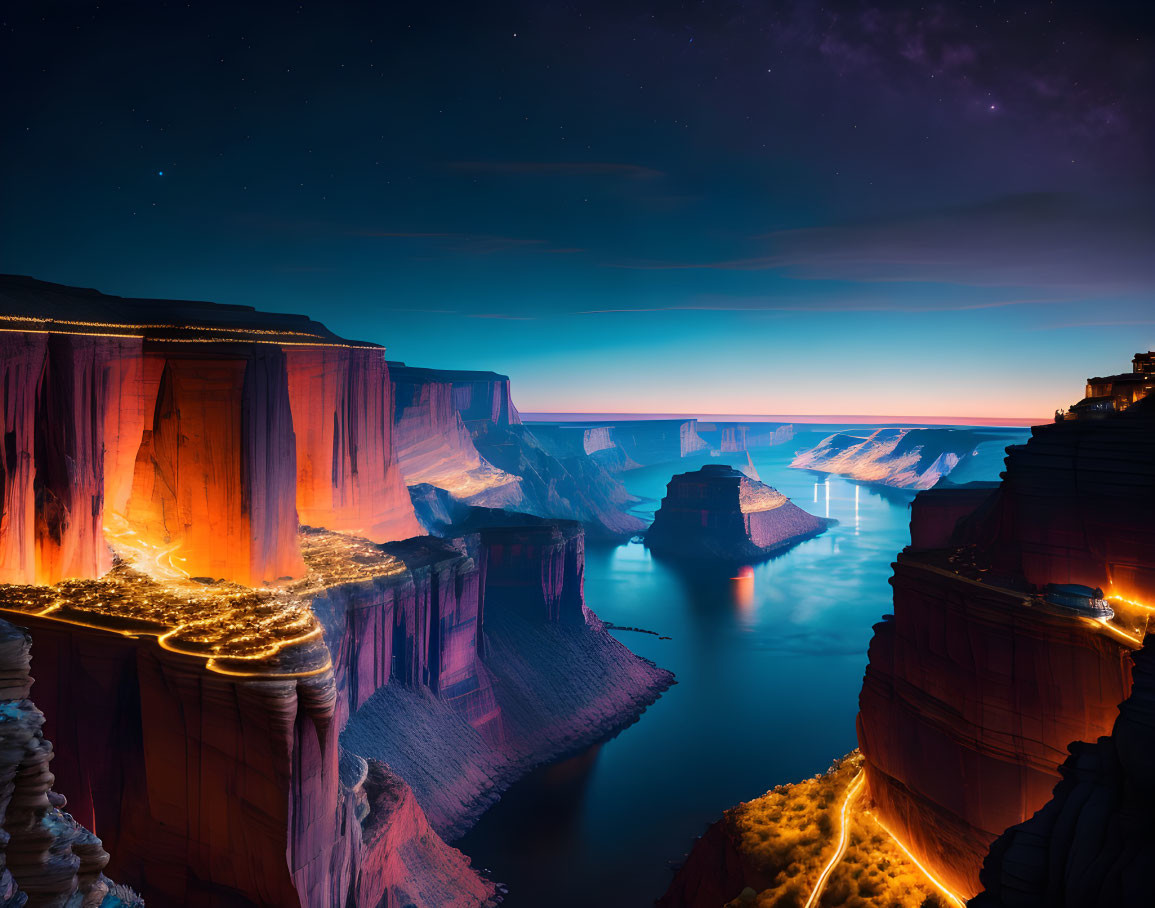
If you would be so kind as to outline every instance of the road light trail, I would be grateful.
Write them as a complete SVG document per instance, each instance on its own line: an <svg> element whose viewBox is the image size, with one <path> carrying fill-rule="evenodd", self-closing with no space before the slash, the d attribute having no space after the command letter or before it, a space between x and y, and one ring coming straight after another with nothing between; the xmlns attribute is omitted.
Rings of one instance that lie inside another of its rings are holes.
<svg viewBox="0 0 1155 908"><path fill-rule="evenodd" d="M861 790L865 780L865 774L861 769L848 787L840 812L840 827L838 843L836 850L824 868L804 908L813 908L817 903L833 870L842 859L847 849L849 835L848 820L849 809Z"/></svg>
<svg viewBox="0 0 1155 908"><path fill-rule="evenodd" d="M874 814L869 814L900 848L908 858L949 901L952 905L964 908L966 903L964 899L952 891L936 877L919 861L905 844Z"/></svg>

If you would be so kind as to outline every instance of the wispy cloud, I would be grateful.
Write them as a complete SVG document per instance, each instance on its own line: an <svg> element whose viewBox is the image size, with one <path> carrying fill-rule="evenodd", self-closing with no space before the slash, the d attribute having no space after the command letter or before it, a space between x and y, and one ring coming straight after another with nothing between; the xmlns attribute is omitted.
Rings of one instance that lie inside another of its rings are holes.
<svg viewBox="0 0 1155 908"><path fill-rule="evenodd" d="M621 177L637 180L650 180L663 176L662 171L636 164L613 162L556 161L460 161L447 164L448 169L467 172L506 175L539 175Z"/></svg>
<svg viewBox="0 0 1155 908"><path fill-rule="evenodd" d="M499 313L472 313L465 316L470 318L483 319L509 320L524 321L533 321L538 319L534 316L523 316Z"/></svg>
<svg viewBox="0 0 1155 908"><path fill-rule="evenodd" d="M931 304L916 302L877 302L873 301L849 302L832 298L793 303L753 300L743 304L730 302L708 303L655 307L625 307L581 310L574 314L585 315L625 313L713 312L785 313L857 313L888 312L913 314L994 309L1021 306L1048 306L1079 301L1077 296L1004 299L964 303L947 301Z"/></svg>
<svg viewBox="0 0 1155 908"><path fill-rule="evenodd" d="M610 266L640 270L672 270L777 271L795 279L873 282L930 282L991 287L1019 286L1101 293L1149 292L1155 285L1155 218L1141 208L1109 210L1093 207L1076 196L1058 193L1032 193L1002 197L974 205L859 223L777 231L755 239L767 246L764 254L711 261L625 262Z"/></svg>
<svg viewBox="0 0 1155 908"><path fill-rule="evenodd" d="M465 255L486 255L521 250L530 250L552 254L571 254L586 251L576 247L554 247L547 240L480 233L366 230L348 231L351 236L386 239L432 241L442 249Z"/></svg>

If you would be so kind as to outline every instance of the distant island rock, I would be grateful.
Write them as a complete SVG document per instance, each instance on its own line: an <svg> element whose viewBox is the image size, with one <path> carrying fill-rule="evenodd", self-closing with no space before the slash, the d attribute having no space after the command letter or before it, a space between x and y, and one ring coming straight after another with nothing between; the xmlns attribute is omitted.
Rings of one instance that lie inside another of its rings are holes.
<svg viewBox="0 0 1155 908"><path fill-rule="evenodd" d="M776 551L821 533L836 521L813 516L792 503L786 495L728 465L709 464L696 471L675 475L668 484L666 495L645 538L646 545L656 553L700 560L744 561L764 558Z"/></svg>

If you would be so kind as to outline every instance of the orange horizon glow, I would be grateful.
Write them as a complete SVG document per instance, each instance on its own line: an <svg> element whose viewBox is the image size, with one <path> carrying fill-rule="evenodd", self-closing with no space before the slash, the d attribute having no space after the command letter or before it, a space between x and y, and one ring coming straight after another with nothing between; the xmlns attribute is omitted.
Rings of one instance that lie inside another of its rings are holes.
<svg viewBox="0 0 1155 908"><path fill-rule="evenodd" d="M776 414L675 412L611 411L607 410L587 411L529 411L518 409L524 422L572 422L626 420L669 420L696 419L702 422L779 422L813 424L961 425L1026 427L1051 423L1054 416L1027 417L1019 416L894 415L861 413L845 414Z"/></svg>

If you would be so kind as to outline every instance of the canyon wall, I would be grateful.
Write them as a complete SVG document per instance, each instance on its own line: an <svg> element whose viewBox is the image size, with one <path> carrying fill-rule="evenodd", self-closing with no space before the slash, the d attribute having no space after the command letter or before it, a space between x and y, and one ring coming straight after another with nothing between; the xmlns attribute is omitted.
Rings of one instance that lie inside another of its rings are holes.
<svg viewBox="0 0 1155 908"><path fill-rule="evenodd" d="M304 573L297 542L296 485L296 451L284 353L273 345L251 344L224 351L166 349L154 414L143 431L126 516L138 534L171 547L166 563L193 576L229 579L252 587Z"/></svg>
<svg viewBox="0 0 1155 908"><path fill-rule="evenodd" d="M814 448L799 453L791 463L792 467L845 475L857 480L877 483L897 488L924 490L934 486L974 455L978 444L985 441L996 441L1000 438L994 432L955 428L945 429L887 427L877 429L837 433L826 438Z"/></svg>
<svg viewBox="0 0 1155 908"><path fill-rule="evenodd" d="M449 444L507 466L522 499L545 511L569 508L602 528L630 526L622 490L588 461L565 466L542 449L520 423L502 377L453 375L446 382L398 382L397 410L381 349L343 341L309 320L202 303L129 300L18 278L0 278L5 422L0 529L0 608L32 629L47 733L59 743L55 769L75 817L103 835L115 876L138 886L153 905L420 908L487 905L497 890L440 838L464 830L521 772L627 724L672 681L670 674L630 654L583 604L584 534L577 523L478 510L449 538L388 539L417 530L410 497L402 494L394 446L414 443L404 421L420 408L419 431L447 433ZM12 821L37 828L7 854L14 879L35 863L40 814L16 812ZM91 876L100 847L76 833L83 877ZM299 528L298 511L323 526Z"/></svg>
<svg viewBox="0 0 1155 908"><path fill-rule="evenodd" d="M311 522L387 542L421 532L392 451L392 389L381 348L344 342L310 320L204 303L131 300L9 276L0 278L0 312L11 326L0 335L4 380L0 393L6 443L0 455L0 581L53 583L63 578L98 578L112 563L105 536L146 538L156 549L153 568L163 573L229 579L251 585L303 573L296 537L297 510Z"/></svg>
<svg viewBox="0 0 1155 908"><path fill-rule="evenodd" d="M286 347L289 394L294 414L308 414L308 418L298 418L295 426L297 470L296 506L301 523L356 534L380 543L421 534L394 452L394 389L381 350L361 347Z"/></svg>
<svg viewBox="0 0 1155 908"><path fill-rule="evenodd" d="M1132 694L1122 703L1111 734L1094 742L1074 742L1060 770L1061 779L1047 803L1031 818L1003 833L991 848L979 877L985 890L968 904L974 908L1142 908L1155 903L1155 886L1150 873L1155 854L1155 835L1149 819L1155 811L1155 648L1149 635L1143 648L1134 654Z"/></svg>
<svg viewBox="0 0 1155 908"><path fill-rule="evenodd" d="M409 486L432 485L466 504L507 508L526 513L581 521L592 535L619 537L640 531L645 523L626 511L632 500L619 481L581 447L567 443L563 451L542 444L529 426L522 425L509 398L509 379L495 374L416 368L393 363L390 372L396 387L395 441L400 468Z"/></svg>
<svg viewBox="0 0 1155 908"><path fill-rule="evenodd" d="M1137 647L1150 611L1137 599L1149 595L1155 529L1148 518L1155 505L1155 429L1151 406L1136 405L1118 416L1094 422L1068 422L1034 428L1029 443L1009 448L1002 486L937 489L914 500L911 547L900 556L894 569L894 615L876 626L860 699L859 740L865 760L868 792L880 817L955 891L968 896L980 891L979 870L989 846L1004 830L1027 819L1049 799L1072 741L1092 741L1109 732L1132 686L1130 652ZM1046 584L1070 582L1101 587L1114 596L1115 617L1103 621L1049 605L1041 594Z"/></svg>
<svg viewBox="0 0 1155 908"><path fill-rule="evenodd" d="M100 839L64 811L68 800L53 788L57 780L49 768L54 748L42 730L46 718L29 696L33 681L30 672L31 639L25 630L0 619L0 903L11 908L71 905L110 908L127 908L142 904L132 891L111 882L102 873L109 859Z"/></svg>
<svg viewBox="0 0 1155 908"><path fill-rule="evenodd" d="M1127 648L1116 639L1078 619L1050 614L1025 602L1023 596L954 577L904 556L894 565L894 616L876 626L860 698L858 737L866 762L868 792L882 820L957 893L978 892L978 871L988 846L1001 831L1029 816L1049 798L1070 741L1096 737L1110 728L1119 703L1131 688Z"/></svg>

